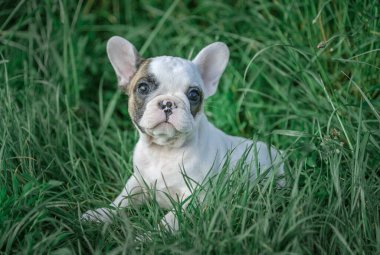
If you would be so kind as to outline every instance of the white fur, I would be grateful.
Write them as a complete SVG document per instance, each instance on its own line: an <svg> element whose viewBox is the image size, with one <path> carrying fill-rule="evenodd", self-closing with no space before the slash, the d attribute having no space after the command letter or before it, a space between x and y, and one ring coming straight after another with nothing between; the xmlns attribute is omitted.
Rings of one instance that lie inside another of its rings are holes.
<svg viewBox="0 0 380 255"><path fill-rule="evenodd" d="M227 135L209 122L202 110L197 114L195 118L191 115L189 102L185 94L188 86L199 86L209 96L215 92L217 84L228 60L228 49L223 43L215 43L201 50L193 62L175 57L154 57L149 66L149 72L153 74L160 84L155 96L151 98L141 119L139 125L145 129L146 133L140 132L140 138L135 147L133 155L134 173L125 186L121 193L110 206L117 208L127 207L132 198L134 203L141 203L145 201L149 189L155 189L158 204L163 208L172 209L171 199L183 201L191 195L192 191L184 181L183 172L192 180L192 184L203 183L208 174L213 175L219 172L226 159L226 155L230 153L230 168L232 169L245 152L250 149L246 162L250 165L252 178L256 178L257 164L262 172L273 166L278 170L278 174L282 174L284 170L280 152L262 142L253 144L251 140ZM114 211L103 208L92 211L88 211L81 217L88 220L109 221ZM158 106L158 102L163 100L170 100L176 104L172 114L166 123L164 113ZM173 210L169 212L161 222L170 229L178 229L178 223ZM187 202L182 207L186 208Z"/></svg>
<svg viewBox="0 0 380 255"><path fill-rule="evenodd" d="M146 105L146 109L143 115L139 124L152 138L153 142L157 144L165 145L171 141L179 135L183 136L184 135L189 133L193 130L194 126L194 121L191 115L189 103L187 102L182 93L168 93L163 95L158 96L153 99ZM176 104L176 108L173 109L173 113L171 114L167 123L165 121L166 117L164 112L158 107L158 103L164 100L170 100Z"/></svg>

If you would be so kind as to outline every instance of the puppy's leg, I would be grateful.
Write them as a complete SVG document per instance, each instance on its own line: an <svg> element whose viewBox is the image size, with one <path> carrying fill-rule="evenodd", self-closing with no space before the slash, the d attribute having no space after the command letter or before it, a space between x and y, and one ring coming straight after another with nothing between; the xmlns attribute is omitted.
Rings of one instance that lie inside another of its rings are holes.
<svg viewBox="0 0 380 255"><path fill-rule="evenodd" d="M130 203L132 199L134 204L140 204L144 201L144 197L142 193L142 189L138 181L135 176L132 176L127 182L123 190L117 197L109 206L113 208L99 208L95 210L88 210L82 215L81 219L87 221L108 222L112 222L112 216L116 213L116 209L127 207Z"/></svg>
<svg viewBox="0 0 380 255"><path fill-rule="evenodd" d="M164 227L166 230L173 231L177 231L179 228L178 215L176 215L176 213L175 209L173 209L167 213L162 219L160 225ZM186 210L187 207L189 203L189 201L187 201L182 205L181 209L182 211Z"/></svg>

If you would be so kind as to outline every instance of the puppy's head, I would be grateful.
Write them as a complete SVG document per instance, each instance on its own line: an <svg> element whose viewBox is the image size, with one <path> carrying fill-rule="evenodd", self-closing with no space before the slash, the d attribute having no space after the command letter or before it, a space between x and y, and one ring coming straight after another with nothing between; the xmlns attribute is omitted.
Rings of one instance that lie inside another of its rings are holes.
<svg viewBox="0 0 380 255"><path fill-rule="evenodd" d="M146 59L142 59L133 45L128 41L120 37L115 36L108 41L107 48L108 56L118 78L119 87L129 95L129 113L135 125L142 134L147 136L152 142L161 145L176 144L178 140L183 141L198 128L199 119L203 112L204 100L215 93L220 78L227 64L229 57L229 51L225 43L217 42L209 45L202 49L192 62L178 57L163 56Z"/></svg>

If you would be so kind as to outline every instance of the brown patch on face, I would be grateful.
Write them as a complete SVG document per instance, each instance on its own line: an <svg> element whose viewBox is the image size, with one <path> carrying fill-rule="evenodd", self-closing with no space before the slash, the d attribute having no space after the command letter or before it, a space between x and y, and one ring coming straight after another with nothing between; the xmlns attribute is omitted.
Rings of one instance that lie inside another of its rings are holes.
<svg viewBox="0 0 380 255"><path fill-rule="evenodd" d="M148 74L148 67L151 60L149 59L142 59L139 64L138 67L137 71L135 73L132 77L129 84L125 89L125 91L128 95L132 95L138 81L143 77L147 76Z"/></svg>
<svg viewBox="0 0 380 255"><path fill-rule="evenodd" d="M141 132L145 131L139 126L139 122L143 115L146 107L147 102L148 102L150 97L150 93L154 91L158 86L157 82L153 75L148 72L150 61L152 60L148 59L142 61L138 69L132 78L130 83L127 89L128 89L127 94L129 95L128 106L128 111L135 125L139 128ZM145 83L149 86L150 92L149 94L145 95L140 95L137 89L140 83Z"/></svg>
<svg viewBox="0 0 380 255"><path fill-rule="evenodd" d="M193 102L190 100L189 99L190 106L190 110L193 117L195 118L198 113L202 110L203 102L203 97L204 99L203 93L201 89L197 89L198 93L199 91L200 98L198 102ZM191 88L189 89L193 89L195 88Z"/></svg>

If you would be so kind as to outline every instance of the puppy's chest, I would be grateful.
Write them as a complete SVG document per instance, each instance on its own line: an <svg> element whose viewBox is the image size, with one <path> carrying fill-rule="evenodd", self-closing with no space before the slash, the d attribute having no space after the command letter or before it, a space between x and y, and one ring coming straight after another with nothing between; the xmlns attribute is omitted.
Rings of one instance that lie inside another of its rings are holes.
<svg viewBox="0 0 380 255"><path fill-rule="evenodd" d="M147 183L158 188L169 187L183 186L184 184L183 174L184 172L192 178L198 179L200 174L202 174L195 170L199 164L195 159L185 153L178 151L179 152L155 151L144 151L140 150L135 152L134 159L134 164L135 170L143 179Z"/></svg>

